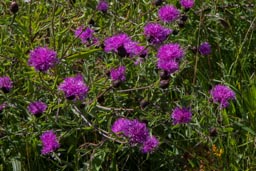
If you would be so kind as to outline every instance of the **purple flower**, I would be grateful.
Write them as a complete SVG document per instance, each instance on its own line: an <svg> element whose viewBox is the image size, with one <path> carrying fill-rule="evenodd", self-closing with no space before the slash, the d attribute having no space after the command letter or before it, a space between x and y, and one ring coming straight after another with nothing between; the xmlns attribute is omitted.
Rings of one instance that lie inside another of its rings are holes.
<svg viewBox="0 0 256 171"><path fill-rule="evenodd" d="M78 74L78 75L74 77L71 77L65 78L65 80L59 85L58 89L64 91L66 98L70 100L75 100L73 99L80 100L78 99L83 100L87 94L89 90L89 89L85 83L84 82L82 75Z"/></svg>
<svg viewBox="0 0 256 171"><path fill-rule="evenodd" d="M130 140L130 141L132 144L143 143L147 140L147 138L149 135L149 131L145 123L139 122L139 121L135 119L136 120L133 120L128 128L128 136Z"/></svg>
<svg viewBox="0 0 256 171"><path fill-rule="evenodd" d="M129 56L133 57L134 56L144 56L142 55L146 56L148 52L147 51L144 46L140 46L139 43L131 41L124 43L124 47L126 51L129 55Z"/></svg>
<svg viewBox="0 0 256 171"><path fill-rule="evenodd" d="M157 56L158 58L158 68L162 69L163 70L168 72L169 74L174 72L179 69L179 63L180 59L184 56L184 52L180 46L179 44L175 43L173 44L168 44L161 46L158 50Z"/></svg>
<svg viewBox="0 0 256 171"><path fill-rule="evenodd" d="M118 34L113 36L106 39L105 38L104 44L104 48L105 52L109 52L111 51L118 52L118 48L122 48L120 47L124 46L124 43L128 42L132 41L131 40L127 34L121 33L122 34Z"/></svg>
<svg viewBox="0 0 256 171"><path fill-rule="evenodd" d="M142 147L141 150L144 154L145 153L152 152L157 146L158 148L159 142L156 137L152 136L148 136L146 141L144 142Z"/></svg>
<svg viewBox="0 0 256 171"><path fill-rule="evenodd" d="M112 131L113 132L117 134L120 133L122 133L126 136L128 136L128 129L131 124L131 120L124 118L120 118L116 120L113 124L111 129Z"/></svg>
<svg viewBox="0 0 256 171"><path fill-rule="evenodd" d="M28 63L29 65L34 67L36 71L40 71L44 72L51 68L55 65L58 60L56 56L57 56L57 53L55 51L51 50L47 47L37 47L37 48L31 51L30 54L30 59L29 57Z"/></svg>
<svg viewBox="0 0 256 171"><path fill-rule="evenodd" d="M104 13L107 12L108 8L108 2L104 1L105 0L100 0L97 6L97 10L104 12Z"/></svg>
<svg viewBox="0 0 256 171"><path fill-rule="evenodd" d="M180 0L181 7L182 5L185 9L189 9L193 7L195 3L195 1L193 0Z"/></svg>
<svg viewBox="0 0 256 171"><path fill-rule="evenodd" d="M180 13L178 9L172 5L166 5L162 7L161 7L158 12L158 15L161 20L165 22L172 22L174 21L179 17Z"/></svg>
<svg viewBox="0 0 256 171"><path fill-rule="evenodd" d="M201 55L209 55L211 52L211 45L207 42L202 43L199 47L199 51Z"/></svg>
<svg viewBox="0 0 256 171"><path fill-rule="evenodd" d="M112 69L110 72L110 76L113 81L115 80L124 81L125 81L126 77L125 76L126 68L125 66L121 66L115 69Z"/></svg>
<svg viewBox="0 0 256 171"><path fill-rule="evenodd" d="M5 77L0 77L0 90L1 88L3 92L6 93L10 92L10 91L13 86L12 87L12 83L11 79L7 76L3 76Z"/></svg>
<svg viewBox="0 0 256 171"><path fill-rule="evenodd" d="M40 116L47 108L47 105L44 103L40 101L34 101L36 102L31 102L28 107L28 111L34 115L36 116Z"/></svg>
<svg viewBox="0 0 256 171"><path fill-rule="evenodd" d="M166 40L168 36L172 33L172 30L164 27L159 24L155 23L148 23L144 28L144 33L147 38L148 39L150 43L155 44L159 44Z"/></svg>
<svg viewBox="0 0 256 171"><path fill-rule="evenodd" d="M190 110L186 108L182 108L176 107L173 111L171 117L173 119L173 123L174 125L179 124L188 123L190 122L192 118L192 114Z"/></svg>
<svg viewBox="0 0 256 171"><path fill-rule="evenodd" d="M60 145L58 141L56 136L52 130L49 130L45 132L40 136L40 138L42 142L43 147L41 151L42 154L44 155L52 152L59 148Z"/></svg>
<svg viewBox="0 0 256 171"><path fill-rule="evenodd" d="M82 26L78 27L75 31L75 36L81 39L82 43L86 44L87 42L93 38L93 35L94 31L88 27L86 28L85 28Z"/></svg>
<svg viewBox="0 0 256 171"><path fill-rule="evenodd" d="M213 102L218 103L220 104L220 108L222 109L225 108L229 106L229 102L227 101L232 100L234 100L236 95L234 91L228 87L224 85L219 85L221 84L217 85L210 91L211 97L212 95Z"/></svg>

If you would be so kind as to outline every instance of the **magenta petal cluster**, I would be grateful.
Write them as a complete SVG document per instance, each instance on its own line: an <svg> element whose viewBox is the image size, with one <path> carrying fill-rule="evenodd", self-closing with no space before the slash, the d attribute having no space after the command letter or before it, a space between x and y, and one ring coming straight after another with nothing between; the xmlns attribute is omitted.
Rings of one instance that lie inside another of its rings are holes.
<svg viewBox="0 0 256 171"><path fill-rule="evenodd" d="M47 110L47 105L44 103L40 101L34 101L36 102L31 102L28 107L28 111L32 114L36 116L40 116L44 111L45 113L46 108Z"/></svg>
<svg viewBox="0 0 256 171"><path fill-rule="evenodd" d="M125 43L130 42L131 40L127 34L123 33L119 34L113 36L106 39L105 38L104 44L104 48L105 52L109 52L113 51L117 53L119 48L125 48L123 47Z"/></svg>
<svg viewBox="0 0 256 171"><path fill-rule="evenodd" d="M201 44L198 49L201 55L209 55L211 52L211 45L207 42L205 42Z"/></svg>
<svg viewBox="0 0 256 171"><path fill-rule="evenodd" d="M53 67L57 62L58 61L57 57L57 53L53 50L52 50L47 47L38 47L36 48L30 52L30 56L28 62L29 65L35 68L36 71L40 71L45 72L49 69Z"/></svg>
<svg viewBox="0 0 256 171"><path fill-rule="evenodd" d="M109 7L108 2L107 2L104 0L100 0L97 6L97 10L100 11L105 12L103 13L107 12L108 8Z"/></svg>
<svg viewBox="0 0 256 171"><path fill-rule="evenodd" d="M58 141L56 136L52 130L49 130L45 132L40 136L40 138L42 142L43 147L41 151L42 154L45 155L54 151L60 147L60 145Z"/></svg>
<svg viewBox="0 0 256 171"><path fill-rule="evenodd" d="M182 5L185 9L189 9L193 7L195 3L195 1L193 0L180 0L181 7Z"/></svg>
<svg viewBox="0 0 256 171"><path fill-rule="evenodd" d="M161 7L158 12L158 15L160 19L164 22L172 22L179 18L180 14L180 12L177 8L172 5L166 5L162 7Z"/></svg>
<svg viewBox="0 0 256 171"><path fill-rule="evenodd" d="M0 89L5 93L11 92L10 91L13 86L12 84L13 84L11 80L8 76L2 76L4 77L0 77Z"/></svg>
<svg viewBox="0 0 256 171"><path fill-rule="evenodd" d="M126 69L126 67L124 66L120 66L120 67L113 69L111 69L110 74L110 76L111 80L116 81L114 80L125 81L126 79L125 75Z"/></svg>
<svg viewBox="0 0 256 171"><path fill-rule="evenodd" d="M94 31L90 28L89 27L85 28L84 26L82 26L78 27L75 31L75 36L79 38L82 42L83 43L85 44L89 42L88 41L92 39L93 37L93 35Z"/></svg>
<svg viewBox="0 0 256 171"><path fill-rule="evenodd" d="M229 100L234 100L236 97L235 92L227 86L219 84L214 87L213 88L210 92L211 96L212 96L213 102L220 104L220 108L222 109L228 107L229 105Z"/></svg>
<svg viewBox="0 0 256 171"><path fill-rule="evenodd" d="M142 55L146 56L148 52L147 51L145 47L138 44L140 43L136 42L131 41L126 43L125 42L124 47L126 51L129 55L130 57L137 56L144 56Z"/></svg>
<svg viewBox="0 0 256 171"><path fill-rule="evenodd" d="M169 74L173 73L179 69L179 62L184 55L184 51L183 50L180 46L180 45L176 43L166 44L162 46L158 49L157 58L158 56L158 62L157 64L159 69L161 69L168 72Z"/></svg>
<svg viewBox="0 0 256 171"><path fill-rule="evenodd" d="M83 100L87 94L89 90L88 86L85 84L83 79L82 75L78 74L77 76L65 78L65 80L59 85L58 89L64 92L67 99L72 100Z"/></svg>
<svg viewBox="0 0 256 171"><path fill-rule="evenodd" d="M144 34L147 38L150 43L155 44L159 44L163 43L172 32L172 30L164 27L159 24L155 23L148 23L144 28Z"/></svg>
<svg viewBox="0 0 256 171"><path fill-rule="evenodd" d="M158 148L159 143L158 139L156 137L152 136L148 136L147 139L143 144L141 148L141 151L144 153L152 152L157 146Z"/></svg>
<svg viewBox="0 0 256 171"><path fill-rule="evenodd" d="M158 145L159 143L157 139L153 136L150 136L149 131L145 123L138 121L137 119L133 120L128 119L124 118L119 118L113 123L112 128L111 128L113 132L119 135L123 135L128 138L130 143L133 145L140 145L141 147L141 151L144 153L152 152Z"/></svg>
<svg viewBox="0 0 256 171"><path fill-rule="evenodd" d="M190 122L192 118L192 114L190 110L191 109L186 108L182 107L184 108L176 107L173 111L171 117L173 119L173 123L174 125L179 124L183 124L188 123Z"/></svg>

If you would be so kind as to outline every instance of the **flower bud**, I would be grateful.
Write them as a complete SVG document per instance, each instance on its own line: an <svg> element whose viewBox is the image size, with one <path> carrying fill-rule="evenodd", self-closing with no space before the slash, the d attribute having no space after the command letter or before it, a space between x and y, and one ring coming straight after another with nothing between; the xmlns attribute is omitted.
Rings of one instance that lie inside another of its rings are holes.
<svg viewBox="0 0 256 171"><path fill-rule="evenodd" d="M169 84L169 80L161 80L160 83L160 88L164 89L167 88L168 88Z"/></svg>
<svg viewBox="0 0 256 171"><path fill-rule="evenodd" d="M12 3L11 1L10 10L13 14L14 14L18 12L19 8L18 4L14 1Z"/></svg>

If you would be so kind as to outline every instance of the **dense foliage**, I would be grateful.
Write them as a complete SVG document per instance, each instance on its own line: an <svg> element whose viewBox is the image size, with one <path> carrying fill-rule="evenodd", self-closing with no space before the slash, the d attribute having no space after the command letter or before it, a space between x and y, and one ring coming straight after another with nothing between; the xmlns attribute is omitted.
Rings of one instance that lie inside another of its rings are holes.
<svg viewBox="0 0 256 171"><path fill-rule="evenodd" d="M232 0L228 1L208 0L163 0L133 0L129 1L119 0L100 1L66 0L18 0L14 2L3 0L0 3L0 151L0 171L13 170L17 171L66 170L164 170L198 170L202 171L217 170L256 170L256 78L255 74L256 68L256 13L255 0Z"/></svg>

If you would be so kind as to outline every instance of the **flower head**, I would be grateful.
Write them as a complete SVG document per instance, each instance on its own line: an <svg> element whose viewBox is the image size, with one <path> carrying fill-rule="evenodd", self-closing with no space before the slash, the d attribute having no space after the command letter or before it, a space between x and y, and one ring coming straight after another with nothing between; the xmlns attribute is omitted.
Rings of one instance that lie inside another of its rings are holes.
<svg viewBox="0 0 256 171"><path fill-rule="evenodd" d="M235 99L235 95L236 96L234 91L228 87L224 85L219 85L221 84L217 85L210 91L211 97L212 95L213 102L221 104L220 105L220 109L225 108L229 106L229 100L231 100Z"/></svg>
<svg viewBox="0 0 256 171"><path fill-rule="evenodd" d="M103 13L107 12L109 4L108 6L108 2L104 1L105 0L100 0L97 6L97 10L100 11L105 12Z"/></svg>
<svg viewBox="0 0 256 171"><path fill-rule="evenodd" d="M174 125L179 124L189 123L190 122L192 118L192 114L190 110L186 108L182 108L176 107L173 111L171 117L173 119L173 123Z"/></svg>
<svg viewBox="0 0 256 171"><path fill-rule="evenodd" d="M89 90L89 89L85 83L84 82L82 75L78 74L77 76L73 77L69 77L64 80L59 86L58 89L64 92L67 99L72 100L74 99L79 100L83 100L87 94Z"/></svg>
<svg viewBox="0 0 256 171"><path fill-rule="evenodd" d="M145 142L147 138L149 135L149 131L145 123L143 123L135 119L136 120L133 120L128 128L128 136L130 139L130 141L132 144L141 143Z"/></svg>
<svg viewBox="0 0 256 171"><path fill-rule="evenodd" d="M180 46L179 44L175 43L173 44L168 44L161 46L158 50L157 56L158 58L158 68L162 69L163 70L168 72L169 74L174 72L179 69L179 63L180 59L184 56L184 52Z"/></svg>
<svg viewBox="0 0 256 171"><path fill-rule="evenodd" d="M41 151L42 154L44 155L52 152L59 148L60 145L58 141L56 136L52 130L49 130L45 132L40 136L40 138L42 142L43 147Z"/></svg>
<svg viewBox="0 0 256 171"><path fill-rule="evenodd" d="M158 148L159 143L158 139L156 137L152 136L148 136L146 141L144 142L142 146L141 151L144 153L152 152L157 146Z"/></svg>
<svg viewBox="0 0 256 171"><path fill-rule="evenodd" d="M110 72L110 76L112 80L114 80L125 81L126 77L125 78L126 67L125 66L121 66L115 69L112 69Z"/></svg>
<svg viewBox="0 0 256 171"><path fill-rule="evenodd" d="M30 57L28 61L28 63L29 65L34 67L36 71L40 71L44 72L51 68L56 64L58 60L56 56L57 56L57 54L56 52L52 50L47 47L38 47L30 52Z"/></svg>
<svg viewBox="0 0 256 171"><path fill-rule="evenodd" d="M82 26L78 27L75 31L75 36L81 39L82 43L86 44L87 42L93 38L93 35L94 31L90 28L89 27L85 28Z"/></svg>
<svg viewBox="0 0 256 171"><path fill-rule="evenodd" d="M207 42L202 43L199 47L199 51L201 55L209 55L211 52L211 45Z"/></svg>
<svg viewBox="0 0 256 171"><path fill-rule="evenodd" d="M116 133L122 133L126 136L128 136L128 129L131 124L131 120L124 118L120 118L116 120L113 124L111 129L114 133L118 134Z"/></svg>
<svg viewBox="0 0 256 171"><path fill-rule="evenodd" d="M113 51L117 53L119 51L123 48L124 48L124 44L131 41L131 40L127 34L121 33L122 34L118 34L113 36L106 39L105 38L104 44L104 48L105 52L108 52Z"/></svg>
<svg viewBox="0 0 256 171"><path fill-rule="evenodd" d="M150 43L155 44L159 44L166 40L168 36L172 33L172 30L164 27L159 24L155 23L148 23L144 28L144 35L146 36Z"/></svg>
<svg viewBox="0 0 256 171"><path fill-rule="evenodd" d="M179 16L180 15L180 11L175 7L172 5L166 5L162 7L161 7L158 12L158 15L161 20L165 22L172 22L176 20Z"/></svg>
<svg viewBox="0 0 256 171"><path fill-rule="evenodd" d="M47 105L44 103L40 101L34 101L36 102L31 102L28 107L28 111L34 115L36 116L40 116L47 108Z"/></svg>
<svg viewBox="0 0 256 171"><path fill-rule="evenodd" d="M189 9L193 7L195 3L195 1L193 0L180 0L181 7L182 5L185 9Z"/></svg>
<svg viewBox="0 0 256 171"><path fill-rule="evenodd" d="M1 88L3 92L6 93L10 92L11 88L13 87L11 79L7 76L3 76L5 77L0 77L0 90Z"/></svg>
<svg viewBox="0 0 256 171"><path fill-rule="evenodd" d="M139 43L131 41L124 43L124 47L126 51L129 55L130 57L137 56L146 55L148 53L144 46L140 46Z"/></svg>

